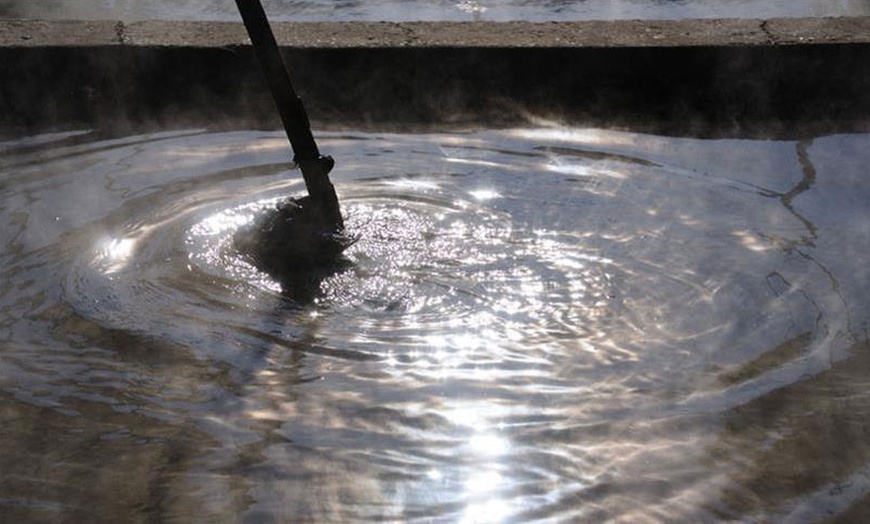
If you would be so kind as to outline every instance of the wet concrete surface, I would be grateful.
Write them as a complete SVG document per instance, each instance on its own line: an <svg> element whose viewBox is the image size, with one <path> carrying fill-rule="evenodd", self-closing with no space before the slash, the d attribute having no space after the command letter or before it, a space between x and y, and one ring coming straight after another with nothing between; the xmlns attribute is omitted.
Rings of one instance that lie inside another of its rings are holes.
<svg viewBox="0 0 870 524"><path fill-rule="evenodd" d="M280 23L273 24L315 128L367 128L493 127L545 121L611 127L668 134L781 136L832 131L862 131L870 127L870 17L854 18L524 23ZM0 69L7 72L0 86L0 132L8 134L84 125L124 132L132 128L197 125L276 128L280 126L241 23L0 21Z"/></svg>

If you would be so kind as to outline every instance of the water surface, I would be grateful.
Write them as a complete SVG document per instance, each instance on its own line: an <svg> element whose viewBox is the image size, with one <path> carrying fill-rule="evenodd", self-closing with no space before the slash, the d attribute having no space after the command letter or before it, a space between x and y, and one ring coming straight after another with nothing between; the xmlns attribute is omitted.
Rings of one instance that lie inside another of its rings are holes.
<svg viewBox="0 0 870 524"><path fill-rule="evenodd" d="M339 2L324 0L262 0L271 20L298 21L459 21L476 20L497 21L516 20L541 21L636 19L750 18L789 17L855 16L870 14L870 2L863 0L621 0L614 1L562 0L346 0ZM103 19L132 21L152 19L238 21L240 17L232 0L201 0L185 2L174 0L151 0L147 2L133 0L0 0L0 17L51 19Z"/></svg>
<svg viewBox="0 0 870 524"><path fill-rule="evenodd" d="M822 136L798 141L696 140L587 129L556 128L417 135L346 133L321 135L320 147L339 161L333 176L351 230L361 238L348 252L348 266L331 274L311 274L281 285L255 270L231 249L231 234L278 198L303 191L281 133L180 131L110 139L86 130L0 142L0 513L6 521L242 521L598 522L811 521L866 518L870 491L868 302L870 239L867 135Z"/></svg>

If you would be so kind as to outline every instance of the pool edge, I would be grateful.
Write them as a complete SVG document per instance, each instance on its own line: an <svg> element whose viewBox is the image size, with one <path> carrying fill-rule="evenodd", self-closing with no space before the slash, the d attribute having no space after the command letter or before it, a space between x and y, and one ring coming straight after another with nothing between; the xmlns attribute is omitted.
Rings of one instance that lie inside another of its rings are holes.
<svg viewBox="0 0 870 524"><path fill-rule="evenodd" d="M476 47L513 48L579 47L598 48L800 45L870 43L870 17L855 17L740 19L638 20L547 22L280 22L272 24L280 46L299 49ZM0 20L0 47L111 46L216 48L250 44L241 22L157 21L80 21Z"/></svg>

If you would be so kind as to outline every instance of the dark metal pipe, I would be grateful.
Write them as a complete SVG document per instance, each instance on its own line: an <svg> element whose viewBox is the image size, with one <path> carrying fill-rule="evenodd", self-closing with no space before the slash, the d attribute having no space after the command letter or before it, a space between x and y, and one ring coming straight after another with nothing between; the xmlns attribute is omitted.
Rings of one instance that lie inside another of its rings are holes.
<svg viewBox="0 0 870 524"><path fill-rule="evenodd" d="M284 62L260 0L235 0L240 13L281 118L286 133L294 153L293 159L300 168L312 203L319 211L328 223L338 229L343 229L343 222L334 188L329 180L328 175L334 164L332 157L320 155L311 131L309 121L303 105L293 86L288 68Z"/></svg>

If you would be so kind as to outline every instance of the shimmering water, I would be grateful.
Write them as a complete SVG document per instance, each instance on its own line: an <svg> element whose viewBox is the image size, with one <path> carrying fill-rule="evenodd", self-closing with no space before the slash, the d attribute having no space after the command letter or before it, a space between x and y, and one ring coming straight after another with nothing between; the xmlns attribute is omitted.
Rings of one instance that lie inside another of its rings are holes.
<svg viewBox="0 0 870 524"><path fill-rule="evenodd" d="M485 20L490 21L523 20L535 21L613 19L675 19L732 17L737 18L854 16L870 14L870 2L865 0L596 0L345 0L338 2L326 0L261 0L272 20L313 21L437 21ZM175 0L54 0L0 0L0 16L49 19L118 19L128 21L152 19L176 19L238 21L239 17L233 0L202 0L182 2Z"/></svg>
<svg viewBox="0 0 870 524"><path fill-rule="evenodd" d="M320 147L339 161L334 177L351 231L361 235L345 268L333 274L304 276L282 288L229 250L231 234L262 208L302 187L287 164L287 143L280 133L187 131L109 139L85 131L0 142L0 515L4 521L131 522L145 521L266 522L296 521L579 522L862 521L870 510L870 295L870 149L867 135L824 136L798 141L696 140L594 130L557 128L418 135L347 133L321 136Z"/></svg>

